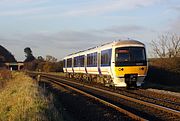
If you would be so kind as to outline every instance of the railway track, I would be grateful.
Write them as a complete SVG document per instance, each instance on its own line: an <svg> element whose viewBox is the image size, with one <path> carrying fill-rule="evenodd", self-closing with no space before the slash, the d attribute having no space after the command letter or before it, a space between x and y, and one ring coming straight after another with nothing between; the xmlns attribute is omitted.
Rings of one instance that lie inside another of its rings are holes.
<svg viewBox="0 0 180 121"><path fill-rule="evenodd" d="M169 95L162 94L150 91L142 89L132 90L128 90L120 89L116 92L121 93L122 93L122 94L130 96L137 99L147 101L151 103L155 103L155 104L170 108L174 110L180 111L180 97L173 96Z"/></svg>
<svg viewBox="0 0 180 121"><path fill-rule="evenodd" d="M174 110L180 111L180 97L178 97L170 95L162 94L150 91L143 89L138 89L128 90L124 88L118 88L116 89L105 87L96 83L97 84L90 84L86 83L89 85L99 88L113 92L114 92L124 95L140 100L149 102L150 103L156 104L162 106L173 109ZM59 78L63 78L65 77L61 77L56 75L52 75L50 74L51 76ZM82 83L82 81L69 79L68 80L76 81L80 83Z"/></svg>
<svg viewBox="0 0 180 121"><path fill-rule="evenodd" d="M89 98L94 99L94 100L103 104L104 104L104 105L116 110L117 111L126 115L134 120L146 121L147 120L143 118L132 113L117 106L113 104L98 97L88 93L87 92L76 88L67 84L52 80L53 79L47 80L51 82L49 83L54 83L54 84L68 88L81 94ZM46 78L43 79L50 79L46 77Z"/></svg>
<svg viewBox="0 0 180 121"><path fill-rule="evenodd" d="M124 94L126 92L124 95L119 93L119 91L122 92L122 90L116 90L115 92L104 89L96 88L98 87L93 87L88 85L70 81L66 79L63 79L59 77L51 75L43 74L42 77L48 79L52 80L53 83L62 83L69 86L73 88L77 88L80 90L84 91L84 92L92 95L99 99L105 100L105 102L109 102L110 104L106 104L108 105L112 104L113 105L119 107L123 107L123 110L127 110L129 112L142 118L142 120L146 120L144 119L151 120L179 120L180 118L180 114L179 110L170 109L170 108L155 104L148 101L145 101L145 99L141 100L135 98L134 99L132 95L137 95L138 92L124 91L123 90ZM127 94L131 94L131 96L127 96ZM136 118L136 119L140 119L141 120L140 118ZM142 95L141 93L139 96Z"/></svg>

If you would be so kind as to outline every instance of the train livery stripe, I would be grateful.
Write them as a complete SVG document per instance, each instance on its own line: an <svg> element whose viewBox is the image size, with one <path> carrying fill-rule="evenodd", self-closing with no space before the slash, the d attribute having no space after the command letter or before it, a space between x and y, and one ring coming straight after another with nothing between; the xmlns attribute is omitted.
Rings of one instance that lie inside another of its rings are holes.
<svg viewBox="0 0 180 121"><path fill-rule="evenodd" d="M98 67L98 71L100 75L102 75L100 67Z"/></svg>
<svg viewBox="0 0 180 121"><path fill-rule="evenodd" d="M75 70L75 68L73 72L87 72L83 70ZM99 73L99 71L87 70L88 73L89 72L95 72ZM108 71L102 71L101 69L101 74L103 72L104 73L108 73ZM68 72L68 71L67 70L67 72ZM71 70L71 72L72 72L72 71Z"/></svg>
<svg viewBox="0 0 180 121"><path fill-rule="evenodd" d="M85 66L85 71L87 75L87 68Z"/></svg>
<svg viewBox="0 0 180 121"><path fill-rule="evenodd" d="M115 72L116 76L124 76L126 74L135 74L142 75L146 75L147 71L147 66L138 66L130 67L132 66L127 66L125 67L117 67L115 68Z"/></svg>

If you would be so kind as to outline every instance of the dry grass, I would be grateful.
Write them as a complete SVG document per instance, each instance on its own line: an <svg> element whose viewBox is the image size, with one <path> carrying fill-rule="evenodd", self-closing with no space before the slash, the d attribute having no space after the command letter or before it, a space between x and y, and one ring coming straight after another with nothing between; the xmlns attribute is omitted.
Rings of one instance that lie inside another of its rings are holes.
<svg viewBox="0 0 180 121"><path fill-rule="evenodd" d="M37 83L29 77L22 73L17 72L13 72L12 77L13 75L13 79L10 81L8 81L6 86L0 93L0 121L40 121L57 120L61 120L61 118L54 106L53 103L53 96L51 95L45 96L45 92L40 88L39 88Z"/></svg>
<svg viewBox="0 0 180 121"><path fill-rule="evenodd" d="M11 78L12 80L12 75L11 71L5 69L1 69L0 72L0 89L4 87L5 87L5 86L8 80L9 81Z"/></svg>
<svg viewBox="0 0 180 121"><path fill-rule="evenodd" d="M66 73L60 72L48 72L53 75L65 77L66 75Z"/></svg>

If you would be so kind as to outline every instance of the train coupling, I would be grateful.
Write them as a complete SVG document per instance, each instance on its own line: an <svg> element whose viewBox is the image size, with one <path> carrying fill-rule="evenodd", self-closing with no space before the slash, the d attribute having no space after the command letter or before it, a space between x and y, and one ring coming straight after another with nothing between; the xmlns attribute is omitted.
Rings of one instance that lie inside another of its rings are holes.
<svg viewBox="0 0 180 121"><path fill-rule="evenodd" d="M136 82L137 83L138 74L125 74L124 78L125 76L125 83L128 85L126 86L132 87L136 87L137 86Z"/></svg>

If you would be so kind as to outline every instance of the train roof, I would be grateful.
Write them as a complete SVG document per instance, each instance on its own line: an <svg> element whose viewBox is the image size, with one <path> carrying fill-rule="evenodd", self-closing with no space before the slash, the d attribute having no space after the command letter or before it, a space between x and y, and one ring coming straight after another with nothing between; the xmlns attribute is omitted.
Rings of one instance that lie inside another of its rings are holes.
<svg viewBox="0 0 180 121"><path fill-rule="evenodd" d="M120 40L122 41L117 41L115 44L115 46L121 45L134 44L143 45L143 46L145 45L141 42L136 40Z"/></svg>
<svg viewBox="0 0 180 121"><path fill-rule="evenodd" d="M144 45L142 42L136 40L132 40L126 39L128 40L120 40L107 43L103 44L99 46L89 48L85 50L80 51L73 53L69 54L68 56L74 55L80 53L91 50L102 47L107 46L114 46L112 45L116 46L123 45L133 44L145 46Z"/></svg>

